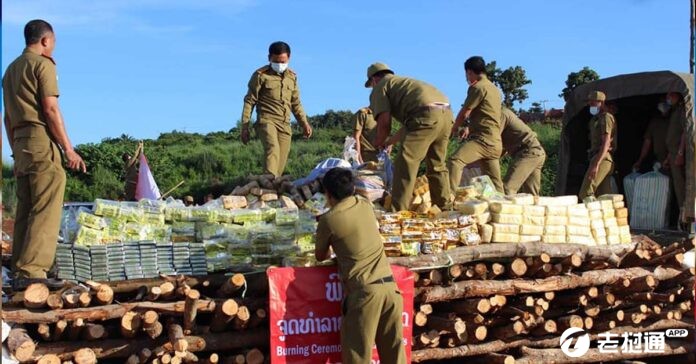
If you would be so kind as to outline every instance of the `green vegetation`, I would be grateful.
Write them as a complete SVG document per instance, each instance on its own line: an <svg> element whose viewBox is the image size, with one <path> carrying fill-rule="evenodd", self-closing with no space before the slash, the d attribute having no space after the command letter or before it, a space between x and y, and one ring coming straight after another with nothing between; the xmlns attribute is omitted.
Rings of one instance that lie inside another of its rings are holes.
<svg viewBox="0 0 696 364"><path fill-rule="evenodd" d="M570 72L565 83L566 87L562 89L561 94L558 96L561 97L565 100L569 97L570 93L577 87L581 85L589 83L600 79L599 74L594 70L586 66L577 72Z"/></svg>
<svg viewBox="0 0 696 364"><path fill-rule="evenodd" d="M528 92L524 87L533 82L527 78L525 70L520 66L510 67L504 70L497 67L496 61L492 61L486 65L486 72L490 80L499 87L502 93L504 105L512 109L515 102L522 102L528 98Z"/></svg>
<svg viewBox="0 0 696 364"><path fill-rule="evenodd" d="M182 181L186 183L172 194L178 197L190 194L200 202L209 192L216 196L230 192L235 186L241 184L248 175L262 173L262 145L256 138L246 146L240 142L239 130L235 128L227 132L213 132L206 135L176 131L161 134L156 140L144 140L144 150L156 180L163 193ZM138 141L126 135L115 138L107 138L96 144L91 143L78 146L77 150L84 158L88 167L88 174L68 173L65 201L91 201L97 198L119 199L123 191L123 162L121 157L124 152L134 152ZM304 140L299 129L294 130L292 147L286 172L296 178L306 176L316 164L327 158L341 156L344 139L350 130L352 112L330 110L323 114L311 117L310 121L315 127L314 136L309 140ZM560 127L553 124L532 124L533 128L537 133L548 154L548 158L543 172L542 191L545 195L553 194L557 161L558 142ZM3 166L3 195L6 208L11 212L15 203L14 185L11 167ZM508 160L503 158L503 174L507 167ZM458 143L451 143L450 152L457 148Z"/></svg>

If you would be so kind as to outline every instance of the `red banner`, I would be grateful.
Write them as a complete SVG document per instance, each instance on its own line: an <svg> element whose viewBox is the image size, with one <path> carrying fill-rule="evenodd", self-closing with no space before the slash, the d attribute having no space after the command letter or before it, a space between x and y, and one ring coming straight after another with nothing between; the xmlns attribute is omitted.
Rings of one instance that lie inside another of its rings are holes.
<svg viewBox="0 0 696 364"><path fill-rule="evenodd" d="M272 364L285 363L341 363L340 327L341 323L341 302L344 296L341 282L336 267L297 268L287 267L285 268L271 268L267 271L270 290L270 348ZM407 363L411 357L414 284L412 273L404 267L392 266L394 277L403 297L404 306L403 315L403 334ZM380 363L376 349L374 347L372 364Z"/></svg>

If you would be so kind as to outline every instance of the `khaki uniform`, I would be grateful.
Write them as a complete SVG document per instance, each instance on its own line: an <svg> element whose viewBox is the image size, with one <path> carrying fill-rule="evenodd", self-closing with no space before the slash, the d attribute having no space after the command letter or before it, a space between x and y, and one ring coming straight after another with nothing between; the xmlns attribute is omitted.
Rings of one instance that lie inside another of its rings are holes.
<svg viewBox="0 0 696 364"><path fill-rule="evenodd" d="M608 134L611 138L610 147L609 151L604 159L600 161L598 172L594 179L590 179L586 172L579 194L581 199L590 196L596 196L604 194L611 193L611 177L614 171L615 165L612 156L617 147L617 126L613 115L607 112L602 112L590 119L590 137L591 147L589 153L590 162L601 151L603 135Z"/></svg>
<svg viewBox="0 0 696 364"><path fill-rule="evenodd" d="M683 104L673 106L670 116L666 134L666 144L670 159L670 168L673 186L679 208L683 207L685 196L685 166L678 167L674 165L678 153L681 140L685 127L685 113Z"/></svg>
<svg viewBox="0 0 696 364"><path fill-rule="evenodd" d="M505 193L509 195L515 194L519 192L535 195L539 195L541 184L541 172L546 158L546 154L535 133L509 109L503 107L501 122L501 128L502 132L501 136L504 151L512 156L512 161L508 168L504 181Z"/></svg>
<svg viewBox="0 0 696 364"><path fill-rule="evenodd" d="M502 153L501 128L500 127L502 100L500 92L486 76L469 87L467 97L462 107L471 110L469 127L470 131L469 140L462 144L449 160L450 186L453 191L460 186L463 171L466 166L478 161L484 174L489 176L498 191L502 193L504 188L502 183L499 160Z"/></svg>
<svg viewBox="0 0 696 364"><path fill-rule="evenodd" d="M62 163L61 151L48 130L41 102L44 98L59 95L56 68L53 60L26 49L22 55L9 65L3 78L4 103L6 113L10 120L10 128L13 132L13 150L17 180L17 207L13 245L12 269L19 277L34 278L46 278L46 273L53 264L59 231L66 178Z"/></svg>
<svg viewBox="0 0 696 364"><path fill-rule="evenodd" d="M387 75L373 89L370 97L371 103L370 108L376 116L384 112L390 112L391 116L403 124L406 131L401 142L401 150L394 163L394 170L392 194L393 198L393 210L407 210L412 196L420 164L425 158L431 196L434 204L444 209L449 202L448 171L446 165L446 155L453 119L447 97L434 87L424 82L409 78L391 75Z"/></svg>
<svg viewBox="0 0 696 364"><path fill-rule="evenodd" d="M285 169L289 153L292 134L290 119L291 112L300 124L307 123L307 118L300 101L300 96L296 73L289 69L282 74L275 73L270 66L264 66L255 71L248 84L248 92L244 99L244 104L242 116L242 124L248 124L255 106L257 117L255 128L264 148L265 156L264 168L266 173L281 176Z"/></svg>
<svg viewBox="0 0 696 364"><path fill-rule="evenodd" d="M342 306L343 317L341 331L342 359L343 364L358 363L369 363L375 343L382 363L393 363L397 364L406 363L402 332L403 299L393 278L378 230L376 220L371 203L362 197L352 196L344 199L320 218L316 234L318 250L324 250L331 246L337 258L339 272L347 294Z"/></svg>
<svg viewBox="0 0 696 364"><path fill-rule="evenodd" d="M377 124L372 114L372 111L368 108L362 108L355 114L354 119L353 128L354 132L361 131L361 136L359 141L355 141L360 143L360 153L364 163L372 161L377 162L378 150L372 144L376 137L377 131Z"/></svg>
<svg viewBox="0 0 696 364"><path fill-rule="evenodd" d="M668 122L663 116L656 116L650 120L644 134L644 139L650 140L652 145L653 153L658 162L661 163L668 157L668 151L666 141Z"/></svg>

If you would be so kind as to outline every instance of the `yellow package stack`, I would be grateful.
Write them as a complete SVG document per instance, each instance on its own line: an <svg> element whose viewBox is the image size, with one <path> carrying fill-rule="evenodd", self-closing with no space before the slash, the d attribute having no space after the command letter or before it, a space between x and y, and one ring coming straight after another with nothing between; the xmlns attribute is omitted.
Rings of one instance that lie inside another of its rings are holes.
<svg viewBox="0 0 696 364"><path fill-rule="evenodd" d="M567 211L568 218L567 233L567 242L571 243L587 245L595 245L595 240L592 234L589 212L584 204L577 204L575 205L568 206Z"/></svg>
<svg viewBox="0 0 696 364"><path fill-rule="evenodd" d="M566 243L568 219L567 211L568 207L556 201L552 200L554 198L545 198L544 204L545 202L545 226L544 233L542 237L542 242L549 243Z"/></svg>
<svg viewBox="0 0 696 364"><path fill-rule="evenodd" d="M522 224L522 220L523 206L513 203L510 201L490 201L489 207L493 229L492 242L497 243L516 243L520 242L520 227Z"/></svg>
<svg viewBox="0 0 696 364"><path fill-rule="evenodd" d="M607 194L599 197L598 199L604 203L604 201L611 201L612 206L614 209L614 215L618 229L611 229L617 231L618 239L619 243L629 243L632 241L628 219L628 210L625 206L624 201L624 196L619 194ZM609 207L608 202L605 207ZM614 226L613 225L610 221L610 226ZM613 241L617 240L612 238Z"/></svg>

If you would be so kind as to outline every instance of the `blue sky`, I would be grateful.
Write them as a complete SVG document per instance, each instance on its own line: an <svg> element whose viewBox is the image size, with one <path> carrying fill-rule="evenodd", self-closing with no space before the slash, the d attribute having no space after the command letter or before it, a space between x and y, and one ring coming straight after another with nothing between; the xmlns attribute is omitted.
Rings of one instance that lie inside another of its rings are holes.
<svg viewBox="0 0 696 364"><path fill-rule="evenodd" d="M527 87L530 98L523 106L545 99L547 108L564 106L558 96L568 73L589 65L603 76L651 70L688 71L689 39L689 0L584 0L580 1L502 0L474 1L438 0L418 1L127 0L3 0L2 5L2 71L24 48L22 28L29 19L42 18L53 24L58 38L54 56L58 65L61 106L73 144L92 142L124 133L139 138L152 138L174 129L201 133L232 128L240 117L246 85L253 70L266 63L267 47L271 41L284 40L292 46L291 66L299 75L303 105L310 116L331 109L356 109L368 103L369 90L363 87L367 65L375 61L387 62L397 73L428 81L445 92L453 104L460 105L467 92L462 62L471 55L482 55L487 61L496 60L501 67L521 65L533 83ZM3 159L8 160L7 143L3 139Z"/></svg>

